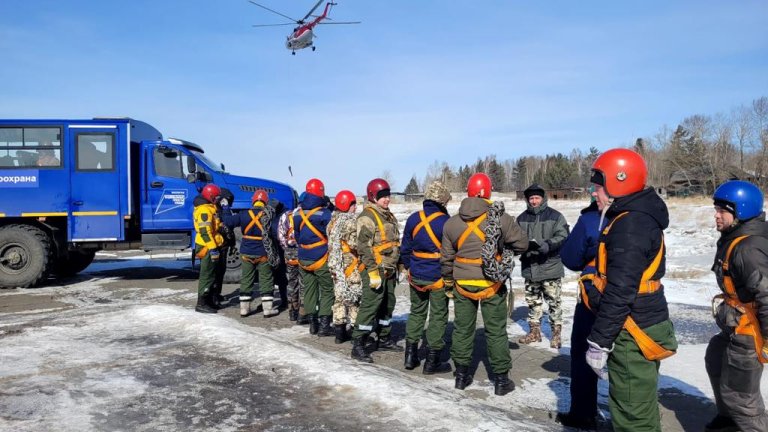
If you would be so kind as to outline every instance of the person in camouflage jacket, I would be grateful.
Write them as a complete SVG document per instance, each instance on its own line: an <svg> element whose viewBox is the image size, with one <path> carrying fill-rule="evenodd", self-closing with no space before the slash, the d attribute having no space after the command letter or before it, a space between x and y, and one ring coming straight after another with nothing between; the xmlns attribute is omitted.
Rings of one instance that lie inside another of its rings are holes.
<svg viewBox="0 0 768 432"><path fill-rule="evenodd" d="M356 197L351 191L343 190L336 195L335 202L335 210L328 225L329 242L328 247L329 253L328 266L334 281L333 325L335 329L336 343L342 343L349 340L349 330L356 320L362 293L362 281L360 273L362 269L362 265L357 255Z"/></svg>

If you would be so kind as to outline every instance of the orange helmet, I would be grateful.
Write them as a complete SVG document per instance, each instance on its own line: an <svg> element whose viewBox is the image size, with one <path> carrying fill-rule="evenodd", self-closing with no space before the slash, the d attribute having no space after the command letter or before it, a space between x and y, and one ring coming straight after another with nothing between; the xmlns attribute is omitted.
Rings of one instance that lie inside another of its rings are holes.
<svg viewBox="0 0 768 432"><path fill-rule="evenodd" d="M205 186L202 190L201 194L203 198L212 203L216 201L217 198L221 196L221 189L217 185L210 183Z"/></svg>
<svg viewBox="0 0 768 432"><path fill-rule="evenodd" d="M260 201L266 204L268 201L268 192L262 189L257 189L254 193L251 201L254 203L258 201Z"/></svg>
<svg viewBox="0 0 768 432"><path fill-rule="evenodd" d="M492 183L490 178L484 173L474 173L469 179L467 187L467 193L468 197L478 197L486 199L490 199L492 188Z"/></svg>
<svg viewBox="0 0 768 432"><path fill-rule="evenodd" d="M595 161L592 166L593 173L590 182L603 186L608 196L613 197L622 197L643 190L646 184L647 176L647 169L646 164L642 156L632 150L623 148L615 148L607 151L601 154Z"/></svg>
<svg viewBox="0 0 768 432"><path fill-rule="evenodd" d="M370 181L367 186L367 197L369 201L374 202L378 199L382 197L390 195L390 187L389 183L385 179L377 178Z"/></svg>
<svg viewBox="0 0 768 432"><path fill-rule="evenodd" d="M353 192L346 190L342 190L336 195L335 200L335 207L339 210L343 212L348 212L353 204L356 204L356 198Z"/></svg>
<svg viewBox="0 0 768 432"><path fill-rule="evenodd" d="M325 191L323 182L319 179L313 178L308 181L306 185L306 189L305 189L308 194L314 195L320 197L325 197Z"/></svg>

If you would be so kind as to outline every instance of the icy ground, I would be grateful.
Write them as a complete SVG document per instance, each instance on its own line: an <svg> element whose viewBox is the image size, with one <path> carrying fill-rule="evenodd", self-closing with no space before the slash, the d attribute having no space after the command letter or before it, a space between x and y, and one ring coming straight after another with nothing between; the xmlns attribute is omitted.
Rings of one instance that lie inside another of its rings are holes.
<svg viewBox="0 0 768 432"><path fill-rule="evenodd" d="M275 329L255 327L226 316L196 314L189 308L196 284L187 255L124 255L103 253L82 275L62 285L52 285L32 290L5 290L0 293L2 306L28 295L46 306L0 313L0 429L9 431L158 430L272 430L276 431L365 430L558 430L556 425L528 417L530 410L555 411L569 406L568 378L544 379L516 375L523 359L515 361L517 390L504 397L493 397L491 385L476 378L472 396L455 390L450 375L430 380L379 364L370 365L351 362L345 353L330 352L305 344L306 328L297 326ZM660 388L702 398L713 398L703 361L707 341L717 330L710 315L710 300L717 290L710 268L718 234L712 227L712 208L708 202L669 202L672 226L666 233L667 259L666 293L681 345L677 355L662 362ZM575 304L576 274L568 272L564 285L564 346L560 354L568 354L572 310ZM527 331L524 302L519 294L522 281L517 267L513 284L518 292L517 308L508 326L511 341ZM573 226L583 205L579 202L559 201L551 203ZM401 322L407 318L409 297L400 294L394 318ZM419 204L394 204L393 209L401 223ZM509 213L517 216L524 208L523 202L505 199ZM606 411L607 383L600 382L600 405ZM164 279L164 287L147 289L144 280ZM768 398L768 379L764 374L761 386L764 398ZM546 339L535 348L554 353ZM452 215L458 208L457 199L448 206Z"/></svg>

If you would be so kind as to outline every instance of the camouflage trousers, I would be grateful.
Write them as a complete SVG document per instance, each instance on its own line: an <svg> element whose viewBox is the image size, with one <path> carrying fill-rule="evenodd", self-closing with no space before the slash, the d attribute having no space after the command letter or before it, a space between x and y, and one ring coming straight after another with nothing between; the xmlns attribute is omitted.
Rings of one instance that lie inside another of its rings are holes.
<svg viewBox="0 0 768 432"><path fill-rule="evenodd" d="M299 266L286 265L286 276L287 282L286 291L289 307L292 310L301 310L303 307L303 282L299 272Z"/></svg>
<svg viewBox="0 0 768 432"><path fill-rule="evenodd" d="M528 318L529 322L538 323L541 319L543 315L543 304L545 300L549 308L549 320L551 325L562 325L562 312L561 295L562 287L561 278L553 279L534 282L535 281L525 280L525 299L529 309Z"/></svg>
<svg viewBox="0 0 768 432"><path fill-rule="evenodd" d="M335 300L332 307L333 319L333 325L347 324L354 325L356 321L360 303L360 300L354 301L346 301L342 299L343 294L339 288L335 285L334 288Z"/></svg>

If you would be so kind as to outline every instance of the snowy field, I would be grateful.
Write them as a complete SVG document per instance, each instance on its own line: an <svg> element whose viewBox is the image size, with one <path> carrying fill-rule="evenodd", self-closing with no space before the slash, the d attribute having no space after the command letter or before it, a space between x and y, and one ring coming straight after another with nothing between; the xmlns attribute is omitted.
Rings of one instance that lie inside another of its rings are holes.
<svg viewBox="0 0 768 432"><path fill-rule="evenodd" d="M9 431L158 430L269 430L281 431L360 430L559 430L555 424L530 417L531 410L555 411L568 408L568 377L557 380L516 376L517 360L513 369L518 389L504 397L493 396L492 384L477 379L468 392L455 391L450 374L428 380L397 368L356 363L348 359L348 343L340 350L321 349L306 343L306 327L264 328L246 324L231 316L196 314L189 306L195 297L196 284L187 254L152 255L100 253L96 262L81 275L61 285L51 285L31 290L5 290L0 293L3 305L28 295L50 306L0 313L1 364L0 429ZM718 291L710 268L718 235L713 226L712 204L704 201L670 201L671 228L667 230L667 275L663 282L680 343L678 354L662 362L660 387L699 398L713 398L703 361L707 340L717 331L710 313L710 299ZM576 294L576 274L566 270L564 285L564 345L559 354L569 354L571 320ZM507 326L512 341L527 332L518 266L512 282L518 295L514 317ZM570 225L574 225L584 202L556 201L549 204L564 214ZM392 208L401 224L420 204L395 203ZM409 297L400 294L394 316L398 322L408 319ZM515 216L525 209L523 202L504 198L509 213ZM600 382L600 405L607 416L607 382ZM762 396L768 399L768 376L762 376ZM545 340L534 347L556 355ZM458 198L447 206L452 215L458 210ZM161 280L161 286L146 287L145 280ZM551 333L545 322L545 337Z"/></svg>

